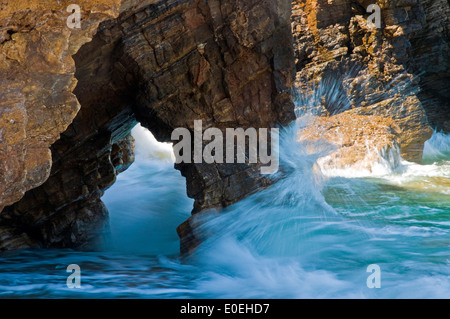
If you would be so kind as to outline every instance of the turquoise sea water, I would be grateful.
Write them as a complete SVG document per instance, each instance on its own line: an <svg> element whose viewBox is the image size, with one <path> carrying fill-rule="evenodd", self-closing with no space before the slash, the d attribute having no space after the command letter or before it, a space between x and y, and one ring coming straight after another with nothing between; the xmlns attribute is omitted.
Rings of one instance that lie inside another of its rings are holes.
<svg viewBox="0 0 450 319"><path fill-rule="evenodd" d="M318 156L306 153L296 141L295 127L283 132L280 153L285 175L277 184L229 208L219 216L205 216L198 220L202 234L206 234L208 238L192 257L182 260L178 256L179 243L175 228L188 217L193 203L185 194L185 180L173 167L170 146L157 143L146 129L138 127L133 131L137 142L137 161L128 171L120 175L117 182L103 197L110 211L111 234L101 252L77 252L69 250L56 250L11 252L0 256L0 297L26 298L30 297L49 298L450 298L450 136L436 133L426 145L423 165L403 162L393 170L388 164L374 173L345 170L339 172L313 169ZM81 269L81 289L68 289L66 267L77 263ZM381 272L381 288L369 289L366 282L368 276L367 267L372 264L379 265Z"/></svg>

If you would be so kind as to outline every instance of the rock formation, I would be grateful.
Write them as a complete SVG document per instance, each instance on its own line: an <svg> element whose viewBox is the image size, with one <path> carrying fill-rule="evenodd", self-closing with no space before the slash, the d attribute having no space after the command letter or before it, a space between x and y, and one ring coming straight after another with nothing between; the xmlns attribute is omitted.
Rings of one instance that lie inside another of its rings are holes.
<svg viewBox="0 0 450 319"><path fill-rule="evenodd" d="M105 190L113 184L117 175L133 163L133 141L129 131L138 122L149 129L159 141L170 141L171 133L177 127L193 129L194 120L202 120L204 128L248 127L265 128L289 124L295 117L291 89L294 84L302 96L309 96L317 85L334 84L337 94L321 96L316 108L321 119L316 121L332 139L333 124L348 123L347 129L363 130L367 122L376 125L371 132L384 134L386 145L397 139L403 156L412 161L420 161L424 141L430 137L433 127L449 132L448 2L444 0L427 0L377 1L382 10L382 28L378 30L368 25L366 8L372 2L363 0L295 0L292 7L290 0L109 0L77 1L81 8L81 29L69 28L66 21L70 13L65 10L72 1L2 0L0 7L0 250L33 247L89 247L107 227L108 211L100 199ZM260 175L258 165L202 164L184 164L176 166L186 178L188 196L195 199L193 213L227 206L272 183L271 179ZM182 242L182 250L187 251L196 245L191 222L187 221L178 229ZM369 135L362 131L361 140Z"/></svg>
<svg viewBox="0 0 450 319"><path fill-rule="evenodd" d="M318 160L320 166L324 169L335 169L348 168L356 170L371 170L373 165L383 160L382 156L395 152L398 147L398 142L401 132L394 120L379 116L363 115L354 114L353 110L328 117L316 117L314 121L299 131L299 140L307 149L311 154L322 153L327 154Z"/></svg>
<svg viewBox="0 0 450 319"><path fill-rule="evenodd" d="M44 2L40 1L3 1L0 5L0 138L0 210L5 206L17 202L27 190L34 188L45 182L49 175L52 162L49 147L59 138L59 134L65 131L81 107L72 92L76 85L76 81L74 77L75 65L72 57L85 42L89 41L101 21L114 17L117 13L115 9L118 1L81 1L84 11L83 30L71 29L65 24L67 16L65 10L70 2L66 1L50 6L51 1Z"/></svg>
<svg viewBox="0 0 450 319"><path fill-rule="evenodd" d="M35 246L52 247L86 247L104 230L107 220L107 211L100 199L105 189L114 183L116 175L132 163L132 141L129 137L130 130L138 121L152 132L159 141L169 141L173 130L179 127L193 129L194 120L203 120L203 127L270 127L287 124L295 118L290 90L294 77L292 36L290 30L290 1L231 0L125 1L97 1L89 6L82 4L82 28L78 31L68 29L65 22L67 2L57 6L51 1L37 6L31 1L16 8L11 0L6 2L7 11L0 22L4 36L0 51L4 56L0 70L5 74L0 81L5 96L1 98L3 117L1 142L4 149L0 174L3 188L0 206L7 206L0 215L0 249ZM193 212L228 205L269 184L270 180L260 175L257 165L184 164L177 167L186 178L188 195L196 200ZM92 41L81 46L95 33ZM40 27L35 27L27 19Z"/></svg>
<svg viewBox="0 0 450 319"><path fill-rule="evenodd" d="M448 132L450 115L448 82L450 78L448 41L450 27L448 21L450 11L448 1L408 0L404 1L294 0L292 26L296 44L297 86L303 93L321 84L331 86L317 106L321 112L317 115L328 116L354 109L347 116L347 123L355 113L364 116L380 116L394 120L400 129L399 142L403 158L420 163L422 156L423 144L432 134L431 127ZM381 19L382 25L380 30L368 23L367 7L375 2L381 7Z"/></svg>
<svg viewBox="0 0 450 319"><path fill-rule="evenodd" d="M0 162L0 211L6 206L16 203L24 196L25 192L41 185L49 178L52 165L52 157L50 146L55 143L72 122L81 106L73 92L77 82L74 76L75 64L72 57L86 42L90 41L99 24L118 15L118 1L83 1L79 2L83 9L83 29L71 29L67 27L66 20L70 14L65 11L71 1L61 1L57 4L53 1L1 1L0 6ZM16 226L25 223L23 227L30 227L34 221L51 214L49 209L37 215L32 211L28 212L32 218L25 222L29 217L22 216L24 221L16 219L4 212L0 216L5 220L0 228L0 249L35 246L36 242L31 235ZM43 197L47 197L46 193L41 193Z"/></svg>

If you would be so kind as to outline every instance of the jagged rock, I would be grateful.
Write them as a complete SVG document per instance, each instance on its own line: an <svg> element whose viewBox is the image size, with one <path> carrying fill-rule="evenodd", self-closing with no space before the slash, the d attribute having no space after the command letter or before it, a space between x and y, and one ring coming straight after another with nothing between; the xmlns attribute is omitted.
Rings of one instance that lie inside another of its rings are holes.
<svg viewBox="0 0 450 319"><path fill-rule="evenodd" d="M296 45L297 87L304 93L322 83L335 85L333 94L324 97L320 107L322 115L332 115L354 108L360 108L359 114L391 117L402 131L399 141L402 156L409 161L421 162L424 142L431 137L432 127L449 132L449 92L447 84L450 76L448 43L449 35L449 5L447 1L412 0L402 1L377 1L381 8L382 29L377 29L367 24L367 19L370 14L365 11L373 1L327 0L295 0L293 4L292 28Z"/></svg>
<svg viewBox="0 0 450 319"><path fill-rule="evenodd" d="M394 120L380 116L368 115L357 115L356 109L352 110L328 117L315 117L307 123L309 124L300 130L298 139L309 152L315 154L324 154L318 161L321 168L326 170L333 169L338 169L371 170L373 164L382 161L382 157L396 150L399 144L399 140L401 131Z"/></svg>
<svg viewBox="0 0 450 319"><path fill-rule="evenodd" d="M49 7L47 2L29 1L2 1L0 5L0 176L0 209L21 199L26 191L44 183L49 176L52 163L49 147L59 138L59 134L65 131L76 115L80 106L72 92L76 84L76 80L74 76L75 66L72 56L84 44L91 39L99 23L118 14L116 8L120 1L111 0L97 1L78 1L83 8L83 29L71 29L67 27L66 20L70 14L65 11L71 1L60 1Z"/></svg>
<svg viewBox="0 0 450 319"><path fill-rule="evenodd" d="M203 120L203 128L213 127L270 127L287 124L295 118L290 89L294 81L293 48L290 27L290 2L285 0L240 0L124 1L97 1L91 5L82 2L83 17L81 31L68 31L65 22L65 2L39 11L32 11L20 6L15 8L11 1L7 1L8 10L0 24L3 31L13 24L27 25L24 16L37 21L44 15L39 31L25 29L2 44L8 58L4 64L18 75L0 79L0 87L5 87L8 97L1 99L3 113L13 104L29 104L27 113L37 114L35 120L28 121L29 127L16 128L11 122L4 126L12 140L2 140L5 146L17 144L17 150L7 149L2 154L12 162L0 168L0 176L10 175L1 186L7 185L10 194L2 193L1 206L10 205L0 215L0 229L14 229L14 233L28 236L31 241L45 247L84 247L103 231L107 220L107 212L100 199L104 191L114 183L117 174L127 168L133 160L130 130L138 121L152 132L159 141L170 141L172 131L179 126L193 130L194 120ZM188 195L195 199L194 213L208 208L227 206L268 185L270 181L259 173L257 165L187 164L177 166L186 178ZM33 159L28 152L27 157L35 167L36 183L25 183L18 175L27 173L21 159L24 154L23 143L43 150ZM13 120L23 123L22 108L18 107ZM25 95L20 92L26 81L34 84ZM73 33L81 39L73 43L66 38ZM12 249L14 245L0 243L0 249ZM22 62L17 70L12 67L19 57ZM37 72L27 71L26 59ZM114 9L104 12L100 4ZM92 41L81 46L96 31ZM43 48L34 57L30 55L38 48ZM19 189L26 195L20 201Z"/></svg>

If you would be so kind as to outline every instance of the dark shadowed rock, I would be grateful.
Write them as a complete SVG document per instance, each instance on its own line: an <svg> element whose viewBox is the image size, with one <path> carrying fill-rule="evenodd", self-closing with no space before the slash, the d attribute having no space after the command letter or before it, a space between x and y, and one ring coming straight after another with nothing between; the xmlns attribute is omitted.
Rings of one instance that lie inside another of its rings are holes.
<svg viewBox="0 0 450 319"><path fill-rule="evenodd" d="M2 165L0 173L9 192L3 192L2 206L9 205L0 215L0 230L17 235L17 248L37 244L47 247L84 247L105 230L107 211L100 199L106 189L114 183L117 174L126 169L133 161L133 145L128 133L138 121L152 132L159 141L170 141L172 131L179 126L193 130L194 120L202 120L204 129L214 126L223 129L227 127L272 127L287 124L295 118L290 90L295 75L290 27L290 2L283 0L146 1L116 1L114 7L119 17L100 12L95 25L86 17L82 29L75 33L84 35L76 46L67 38L71 33L64 24L64 5L54 7L52 11L30 11L19 6L15 11L11 2L7 2L9 14L2 15L1 30L26 24L25 15L36 22L44 12L47 20L41 20L39 32L23 28L2 46L0 53L9 57L0 70L12 70L19 75L0 80L0 87L7 87L7 98L0 99L4 110L13 105L28 105L27 114L40 114L35 117L28 116L29 127L22 125L16 130L9 119L22 123L26 121L21 107L4 120L3 134L14 139L2 142L6 148L16 144L25 146L4 149L4 155L12 164ZM227 164L177 165L186 178L188 195L195 199L194 213L209 208L227 206L268 185L270 181L259 173L258 165L237 165L230 168ZM45 53L33 57L33 65L29 66L32 48L24 56L21 50L32 45L45 46ZM37 82L24 93L22 85L32 77L26 68L38 67ZM15 248L13 240L0 242L0 249ZM37 153L33 156L23 150L27 145ZM93 32L97 32L90 43L85 43ZM38 146L33 138L47 141ZM45 21L50 21L57 26L56 31ZM84 15L90 13L81 3ZM35 88L46 88L45 95ZM45 140L47 129L53 133ZM62 64L59 55L69 62ZM20 68L14 60L20 58Z"/></svg>

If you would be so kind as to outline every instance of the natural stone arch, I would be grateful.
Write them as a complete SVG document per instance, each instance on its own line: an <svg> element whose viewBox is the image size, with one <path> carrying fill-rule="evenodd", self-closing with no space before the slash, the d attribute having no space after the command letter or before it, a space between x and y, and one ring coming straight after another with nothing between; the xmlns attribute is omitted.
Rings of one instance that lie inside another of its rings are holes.
<svg viewBox="0 0 450 319"><path fill-rule="evenodd" d="M294 74L289 1L205 1L187 0L182 2L152 1L133 9L126 9L118 18L101 23L92 41L84 45L74 57L78 84L74 92L82 106L79 113L58 141L52 145L52 168L49 179L41 186L27 192L22 200L4 210L0 217L0 225L16 235L6 248L26 247L36 245L47 247L87 247L105 227L108 213L100 198L105 190L114 183L116 175L129 166L133 160L133 148L130 130L138 121L152 132L159 141L169 141L172 130L178 127L192 128L195 119L202 119L205 127L269 127L288 124L294 117L290 90ZM260 175L258 166L218 164L188 164L176 166L186 178L188 195L195 199L194 213L210 208L227 206L268 185L270 181Z"/></svg>

